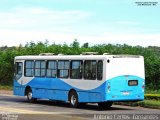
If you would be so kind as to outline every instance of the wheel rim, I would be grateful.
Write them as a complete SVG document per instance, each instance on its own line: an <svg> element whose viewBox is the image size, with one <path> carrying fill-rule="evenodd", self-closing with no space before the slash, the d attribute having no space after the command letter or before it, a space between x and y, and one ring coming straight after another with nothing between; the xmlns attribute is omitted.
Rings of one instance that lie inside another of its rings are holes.
<svg viewBox="0 0 160 120"><path fill-rule="evenodd" d="M31 100L32 98L32 92L29 92L28 95L28 99Z"/></svg>
<svg viewBox="0 0 160 120"><path fill-rule="evenodd" d="M74 105L75 105L76 101L77 101L75 96L73 94L71 97L71 104Z"/></svg>

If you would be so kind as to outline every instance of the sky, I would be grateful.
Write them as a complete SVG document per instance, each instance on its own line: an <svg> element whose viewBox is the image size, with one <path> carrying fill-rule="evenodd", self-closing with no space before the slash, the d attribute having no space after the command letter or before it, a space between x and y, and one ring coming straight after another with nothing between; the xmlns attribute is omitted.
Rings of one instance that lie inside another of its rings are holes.
<svg viewBox="0 0 160 120"><path fill-rule="evenodd" d="M148 2L148 0L24 0L26 1L18 0L0 0L0 46L19 46L19 44L25 45L28 42L33 41L35 42L48 40L50 44L54 43L58 44L62 44L67 43L69 46L76 38L81 45L88 42L90 46L91 45L100 44L126 44L135 46L138 45L146 47L147 46L160 46L160 0L149 0L149 2L157 2L156 5L139 5L135 2Z"/></svg>

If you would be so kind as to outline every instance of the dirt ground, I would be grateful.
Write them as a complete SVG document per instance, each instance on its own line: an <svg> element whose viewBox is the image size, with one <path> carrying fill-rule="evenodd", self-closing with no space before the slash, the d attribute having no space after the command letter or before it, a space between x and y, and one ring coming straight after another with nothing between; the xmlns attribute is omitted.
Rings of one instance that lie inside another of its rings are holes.
<svg viewBox="0 0 160 120"><path fill-rule="evenodd" d="M13 95L13 91L9 90L0 90L0 94L2 94Z"/></svg>

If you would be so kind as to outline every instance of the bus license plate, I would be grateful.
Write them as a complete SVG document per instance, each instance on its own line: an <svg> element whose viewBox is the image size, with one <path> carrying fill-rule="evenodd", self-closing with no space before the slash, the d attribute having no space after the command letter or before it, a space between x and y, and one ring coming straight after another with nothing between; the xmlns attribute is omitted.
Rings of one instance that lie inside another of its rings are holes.
<svg viewBox="0 0 160 120"><path fill-rule="evenodd" d="M129 95L131 93L127 92L123 92L123 95Z"/></svg>

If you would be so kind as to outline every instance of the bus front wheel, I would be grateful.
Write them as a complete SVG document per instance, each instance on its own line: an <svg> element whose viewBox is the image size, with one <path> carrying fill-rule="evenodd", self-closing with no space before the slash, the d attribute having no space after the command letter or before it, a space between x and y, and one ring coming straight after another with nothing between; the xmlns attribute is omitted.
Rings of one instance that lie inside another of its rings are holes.
<svg viewBox="0 0 160 120"><path fill-rule="evenodd" d="M78 96L76 92L75 91L71 91L69 95L69 99L70 107L74 108L78 107Z"/></svg>
<svg viewBox="0 0 160 120"><path fill-rule="evenodd" d="M110 108L112 106L113 102L101 102L99 103L98 104L99 108L104 109Z"/></svg>
<svg viewBox="0 0 160 120"><path fill-rule="evenodd" d="M27 92L27 99L30 103L34 103L38 100L35 98L33 98L33 94L31 89L28 89Z"/></svg>

